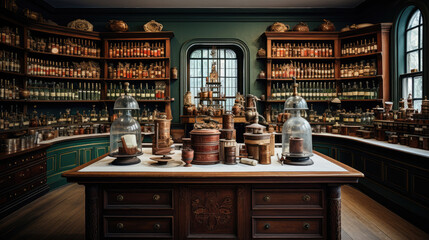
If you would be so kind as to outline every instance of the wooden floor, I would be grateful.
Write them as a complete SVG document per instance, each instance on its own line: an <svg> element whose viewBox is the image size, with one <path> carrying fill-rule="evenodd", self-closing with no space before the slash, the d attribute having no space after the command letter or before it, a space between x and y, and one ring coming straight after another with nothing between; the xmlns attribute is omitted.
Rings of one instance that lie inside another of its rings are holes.
<svg viewBox="0 0 429 240"><path fill-rule="evenodd" d="M24 240L30 239L45 240L77 240L84 239L84 187L76 184L70 184L53 191L13 213L0 221L0 239L6 239L11 240L15 239ZM367 196L355 189L349 186L342 187L342 239L360 239L364 240L375 239L396 239L400 240L409 239L429 239L429 235L393 213Z"/></svg>

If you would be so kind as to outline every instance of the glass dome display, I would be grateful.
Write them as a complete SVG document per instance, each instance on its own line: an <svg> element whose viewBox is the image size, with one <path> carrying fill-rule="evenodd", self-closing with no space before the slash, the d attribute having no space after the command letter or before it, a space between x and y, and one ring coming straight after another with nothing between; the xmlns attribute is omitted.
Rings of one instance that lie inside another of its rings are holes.
<svg viewBox="0 0 429 240"><path fill-rule="evenodd" d="M314 163L310 158L312 155L312 131L309 122L304 118L300 114L309 109L308 108L306 101L301 97L297 95L297 85L294 78L293 95L287 99L284 106L284 110L290 113L290 118L284 123L282 131L282 158L286 158L284 160L285 164L298 165L310 165Z"/></svg>
<svg viewBox="0 0 429 240"><path fill-rule="evenodd" d="M139 123L133 117L133 111L139 111L139 106L136 100L128 94L128 89L129 83L125 82L125 94L116 100L114 106L114 110L117 111L119 117L112 123L110 131L110 156L117 158L111 163L115 165L127 165L139 163L141 161L136 157L142 154L141 140L141 128Z"/></svg>

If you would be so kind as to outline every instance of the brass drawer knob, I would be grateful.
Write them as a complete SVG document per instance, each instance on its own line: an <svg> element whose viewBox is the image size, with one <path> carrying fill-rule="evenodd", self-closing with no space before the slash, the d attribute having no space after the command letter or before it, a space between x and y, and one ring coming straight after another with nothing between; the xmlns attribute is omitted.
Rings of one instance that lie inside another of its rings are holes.
<svg viewBox="0 0 429 240"><path fill-rule="evenodd" d="M116 198L117 200L118 201L123 201L124 199L123 195L119 194L119 196L118 194Z"/></svg>
<svg viewBox="0 0 429 240"><path fill-rule="evenodd" d="M303 230L308 230L310 228L310 224L308 223L304 223L303 228L305 229Z"/></svg>
<svg viewBox="0 0 429 240"><path fill-rule="evenodd" d="M311 200L311 199L310 195L306 194L302 197L303 201L307 202Z"/></svg>
<svg viewBox="0 0 429 240"><path fill-rule="evenodd" d="M155 201L159 201L161 197L160 196L159 194L154 194L153 197L154 202Z"/></svg>
<svg viewBox="0 0 429 240"><path fill-rule="evenodd" d="M268 223L264 225L264 229L266 229L266 230L270 228L270 223L269 225Z"/></svg>
<svg viewBox="0 0 429 240"><path fill-rule="evenodd" d="M156 230L160 230L161 226L160 224L154 224L153 229Z"/></svg>
<svg viewBox="0 0 429 240"><path fill-rule="evenodd" d="M263 199L265 202L269 202L271 199L270 195L265 195L263 198Z"/></svg>
<svg viewBox="0 0 429 240"><path fill-rule="evenodd" d="M116 228L119 230L123 230L124 226L123 223L117 223Z"/></svg>

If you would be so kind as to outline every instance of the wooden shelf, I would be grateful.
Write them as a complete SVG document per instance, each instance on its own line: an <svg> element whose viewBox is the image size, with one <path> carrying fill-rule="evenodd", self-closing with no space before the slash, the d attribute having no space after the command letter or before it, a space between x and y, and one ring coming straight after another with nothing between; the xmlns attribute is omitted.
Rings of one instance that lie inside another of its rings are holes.
<svg viewBox="0 0 429 240"><path fill-rule="evenodd" d="M21 103L102 103L107 102L107 103L111 102L115 102L116 100L68 100L40 100L20 99L10 100L6 99L0 99L0 103L2 102ZM160 100L156 99L158 100L137 100L137 102L149 102L147 103L153 102L157 102L161 103L172 102L172 100Z"/></svg>
<svg viewBox="0 0 429 240"><path fill-rule="evenodd" d="M87 56L76 55L62 54L58 54L47 52L36 51L28 49L26 51L31 54L42 55L44 55L52 57L52 56L57 57L71 58L86 59L96 60L100 60L102 59L101 57Z"/></svg>
<svg viewBox="0 0 429 240"><path fill-rule="evenodd" d="M15 72L8 71L4 71L0 70L0 74L5 74L10 75L23 77L27 75L26 74Z"/></svg>
<svg viewBox="0 0 429 240"><path fill-rule="evenodd" d="M146 103L165 103L172 102L172 100L164 100L157 99L153 100L136 100L137 102ZM116 101L117 100L102 100L100 101L107 102L112 102L112 103Z"/></svg>
<svg viewBox="0 0 429 240"><path fill-rule="evenodd" d="M350 99L346 100L344 99L342 100L340 99L341 102L381 102L384 100L382 99Z"/></svg>
<svg viewBox="0 0 429 240"><path fill-rule="evenodd" d="M24 48L19 46L14 46L9 44L3 43L0 42L0 47L7 48L12 48L12 50L23 51L24 51Z"/></svg>
<svg viewBox="0 0 429 240"><path fill-rule="evenodd" d="M356 80L367 79L371 79L382 78L382 76L380 75L374 75L376 76L371 76L355 77L343 77L336 79L339 80Z"/></svg>
<svg viewBox="0 0 429 240"><path fill-rule="evenodd" d="M322 103L326 102L327 103L331 101L329 100L306 100L307 103L318 103L318 102ZM286 99L284 100L267 100L263 102L270 103L283 103L287 100Z"/></svg>
<svg viewBox="0 0 429 240"><path fill-rule="evenodd" d="M151 60L169 60L169 57L105 57L104 60L144 60L146 61Z"/></svg>
<svg viewBox="0 0 429 240"><path fill-rule="evenodd" d="M383 54L380 52L374 52L372 53L363 54L355 55L341 56L340 59L348 59L359 58L373 56L377 56Z"/></svg>
<svg viewBox="0 0 429 240"><path fill-rule="evenodd" d="M339 58L333 57L271 57L266 59L273 60L335 60Z"/></svg>
<svg viewBox="0 0 429 240"><path fill-rule="evenodd" d="M103 80L110 81L119 81L117 80L124 81L165 81L170 79L168 78L106 78Z"/></svg>
<svg viewBox="0 0 429 240"><path fill-rule="evenodd" d="M296 79L296 81L333 81L338 80L335 78L298 78L300 79ZM293 81L293 79L291 78L269 78L265 80L272 81Z"/></svg>
<svg viewBox="0 0 429 240"><path fill-rule="evenodd" d="M26 76L28 76L30 78L41 78L46 79L67 80L79 80L96 81L100 81L104 79L100 78L93 78L71 77L65 77L49 76L45 76L31 75L27 74Z"/></svg>

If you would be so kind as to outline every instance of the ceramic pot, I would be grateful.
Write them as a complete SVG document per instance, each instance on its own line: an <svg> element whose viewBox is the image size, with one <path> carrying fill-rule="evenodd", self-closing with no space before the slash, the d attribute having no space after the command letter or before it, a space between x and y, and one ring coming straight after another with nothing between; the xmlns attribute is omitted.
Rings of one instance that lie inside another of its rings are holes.
<svg viewBox="0 0 429 240"><path fill-rule="evenodd" d="M260 48L257 53L257 56L260 57L266 57L266 50L262 48Z"/></svg>
<svg viewBox="0 0 429 240"><path fill-rule="evenodd" d="M259 74L258 78L261 79L265 79L266 77L266 75L264 71L262 69L261 72Z"/></svg>
<svg viewBox="0 0 429 240"><path fill-rule="evenodd" d="M294 26L293 31L304 32L309 32L309 28L307 24L303 22L302 22L298 23L298 24Z"/></svg>
<svg viewBox="0 0 429 240"><path fill-rule="evenodd" d="M320 30L318 31L335 31L335 27L334 25L331 21L324 19L323 18L324 23L320 24L318 29Z"/></svg>
<svg viewBox="0 0 429 240"><path fill-rule="evenodd" d="M190 167L192 166L191 163L193 161L194 155L194 150L187 148L188 149L183 149L182 152L182 160L186 163L184 167Z"/></svg>
<svg viewBox="0 0 429 240"><path fill-rule="evenodd" d="M285 32L285 31L289 30L290 27L289 26L279 22L277 22L275 23L270 26L270 31L279 32Z"/></svg>
<svg viewBox="0 0 429 240"><path fill-rule="evenodd" d="M109 21L106 26L106 28L113 32L124 32L128 31L128 26L124 21L120 20L109 20Z"/></svg>

